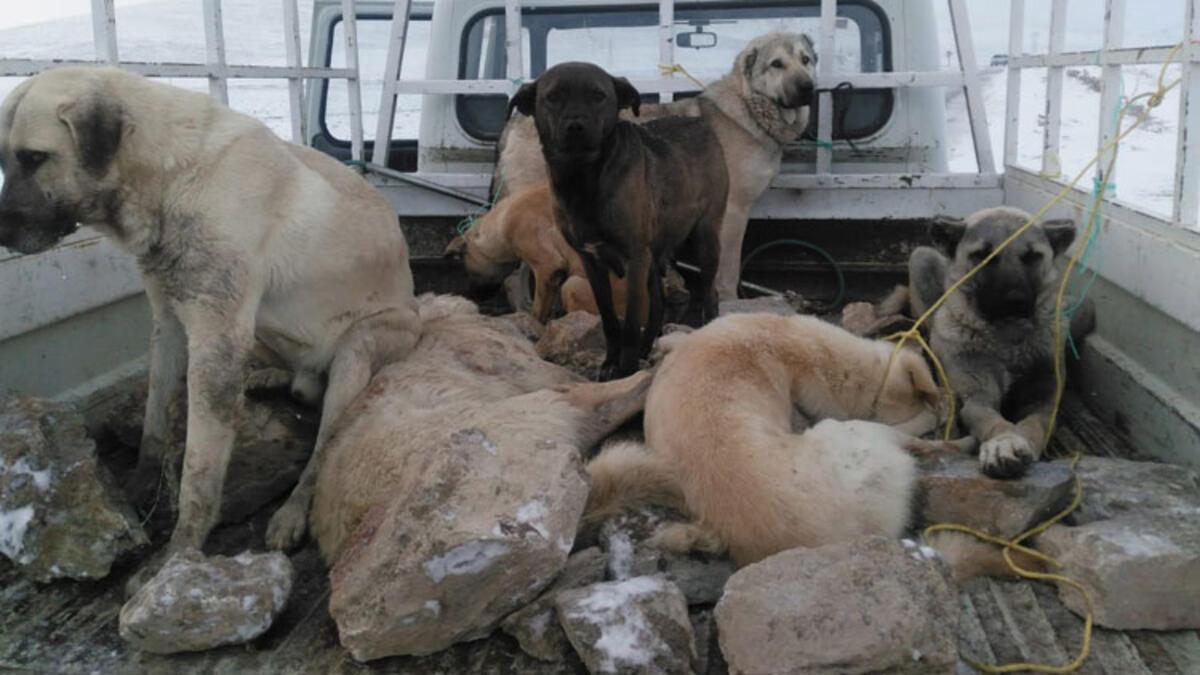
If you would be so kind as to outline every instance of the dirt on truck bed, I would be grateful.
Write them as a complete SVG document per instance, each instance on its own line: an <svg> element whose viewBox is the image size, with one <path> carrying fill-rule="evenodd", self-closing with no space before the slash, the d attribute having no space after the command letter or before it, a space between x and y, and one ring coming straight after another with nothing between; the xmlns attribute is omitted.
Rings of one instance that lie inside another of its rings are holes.
<svg viewBox="0 0 1200 675"><path fill-rule="evenodd" d="M287 607L268 632L253 643L191 654L159 656L137 651L118 637L118 614L124 599L124 582L136 569L135 562L116 568L108 578L95 582L59 581L41 586L20 576L9 561L0 562L0 669L36 673L145 673L169 675L224 673L587 673L573 653L562 663L545 663L523 653L513 639L498 631L488 639L458 645L432 656L387 658L366 664L356 663L338 643L336 627L327 610L329 588L325 569L313 544L290 556L298 577ZM960 654L991 663L1026 661L1057 664L1069 661L1079 650L1084 622L1061 603L1051 585L979 578L961 589ZM1188 675L1200 673L1200 636L1195 632L1114 631L1097 628L1088 660L1078 672L1087 674L1128 675L1147 674ZM1050 450L1058 456L1080 451L1086 454L1142 459L1074 395L1064 402L1064 419ZM211 535L208 553L233 554L248 548L260 549L272 505L244 523L221 527ZM728 672L717 644L711 606L691 607L704 675ZM959 672L971 672L964 662Z"/></svg>

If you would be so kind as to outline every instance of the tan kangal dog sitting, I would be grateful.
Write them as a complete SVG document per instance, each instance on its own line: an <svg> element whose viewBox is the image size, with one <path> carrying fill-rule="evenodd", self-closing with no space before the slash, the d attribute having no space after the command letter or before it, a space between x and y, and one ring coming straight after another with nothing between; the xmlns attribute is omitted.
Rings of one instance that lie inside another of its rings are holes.
<svg viewBox="0 0 1200 675"><path fill-rule="evenodd" d="M650 376L648 371L605 384L592 383L537 356L530 342L507 320L480 315L473 303L459 297L426 295L418 299L424 332L409 358L383 369L348 411L331 442L318 476L310 524L326 562L336 563L347 540L371 508L408 498L426 474L433 452L466 426L485 434L501 447L532 447L552 440L586 451L643 409Z"/></svg>
<svg viewBox="0 0 1200 675"><path fill-rule="evenodd" d="M472 287L494 286L501 283L516 263L523 261L530 266L535 283L531 313L539 322L545 323L550 317L559 298L564 312L581 311L597 314L598 310L580 258L565 240L555 221L553 213L553 199L548 182L542 182L502 199L467 232L454 238L445 249L445 256L461 258ZM625 281L610 274L616 311L623 318L625 311Z"/></svg>
<svg viewBox="0 0 1200 675"><path fill-rule="evenodd" d="M657 545L672 550L728 550L740 566L796 546L818 546L869 535L900 536L908 524L917 468L905 445L938 424L939 390L920 354L904 349L887 370L894 344L860 338L816 318L742 314L724 317L691 334L671 338L667 354L650 388L645 415L647 449L632 443L609 446L588 466L594 483L584 517L592 523L639 503L657 503L679 508L694 519L692 523L669 525L656 534ZM794 409L817 425L800 433L794 433Z"/></svg>

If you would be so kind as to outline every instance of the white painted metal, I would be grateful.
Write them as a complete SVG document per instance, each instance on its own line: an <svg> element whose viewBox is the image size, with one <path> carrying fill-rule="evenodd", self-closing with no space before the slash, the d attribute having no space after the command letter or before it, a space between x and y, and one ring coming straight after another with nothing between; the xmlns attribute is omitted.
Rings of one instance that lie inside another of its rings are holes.
<svg viewBox="0 0 1200 675"><path fill-rule="evenodd" d="M1025 54L1014 57L1010 56L1008 64L1010 68L1036 68L1054 66L1130 65L1163 63L1170 52L1172 47L1147 47L1145 48L1119 48L1108 50L1071 52L1054 55L1040 54ZM1200 53L1191 57L1193 62L1200 61Z"/></svg>
<svg viewBox="0 0 1200 675"><path fill-rule="evenodd" d="M834 78L834 61L833 57L835 45L836 0L821 0L820 29L817 68L818 102L817 153L816 174L830 174L832 170L832 128L833 98L831 89Z"/></svg>
<svg viewBox="0 0 1200 675"><path fill-rule="evenodd" d="M297 69L302 68L302 57L298 9L297 0L282 0L284 37L287 63L290 68ZM307 140L304 117L304 81L298 77L288 77L289 89L289 107L293 142L305 144Z"/></svg>
<svg viewBox="0 0 1200 675"><path fill-rule="evenodd" d="M778 175L770 185L774 188L797 189L888 189L892 190L966 188L1001 188L1003 178L998 174L950 173L886 174L805 174L787 173Z"/></svg>
<svg viewBox="0 0 1200 675"><path fill-rule="evenodd" d="M674 65L674 0L660 0L659 5L659 65L668 67ZM673 96L671 92L662 92L660 96L660 101L665 103L673 101Z"/></svg>
<svg viewBox="0 0 1200 675"><path fill-rule="evenodd" d="M344 79L352 76L353 72L345 68L296 68L277 66L227 65L222 72L203 64L134 62L120 62L121 69L152 77L187 78L212 78L220 74L229 79L247 78L266 79L309 78ZM21 77L34 75L49 68L67 65L94 65L95 61L77 60L0 59L0 77Z"/></svg>
<svg viewBox="0 0 1200 675"><path fill-rule="evenodd" d="M228 92L226 76L226 54L225 49L221 0L203 0L203 18L209 74L208 74L210 95L223 104L228 104Z"/></svg>
<svg viewBox="0 0 1200 675"><path fill-rule="evenodd" d="M397 86L401 73L410 15L410 0L396 0L393 9L393 17L389 39L382 90L371 162L377 166L386 167L396 106Z"/></svg>
<svg viewBox="0 0 1200 675"><path fill-rule="evenodd" d="M1120 103L1121 89L1121 65L1106 65L1102 67L1099 131L1098 146L1101 150L1096 167L1096 179L1106 195L1113 189L1116 167L1104 175L1113 154L1113 149L1104 150L1104 146L1110 143L1116 136L1120 122L1116 117ZM1104 19L1104 39L1102 51L1118 48L1122 43L1125 12L1125 0L1106 0Z"/></svg>
<svg viewBox="0 0 1200 675"><path fill-rule="evenodd" d="M992 174L996 171L979 80L969 19L963 0L948 0L952 25L964 81L964 92L979 172L985 174Z"/></svg>
<svg viewBox="0 0 1200 675"><path fill-rule="evenodd" d="M1172 220L1176 223L1192 228L1197 225L1200 207L1200 141L1196 137L1200 132L1200 69L1193 63L1200 49L1196 41L1200 38L1200 0L1185 0L1185 46L1180 53L1186 58L1182 68L1180 87L1180 105L1178 121L1176 165Z"/></svg>
<svg viewBox="0 0 1200 675"><path fill-rule="evenodd" d="M1007 82L1004 162L1006 166L1015 165L1018 160L1020 117L1021 72L1019 68L1010 67L1007 71ZM1023 52L1023 36L1025 7L1024 0L1011 0L1009 44L1008 54L1010 64L1014 57Z"/></svg>
<svg viewBox="0 0 1200 675"><path fill-rule="evenodd" d="M362 100L359 73L359 67L357 29L357 16L354 6L354 0L342 0L343 33L345 42L345 66L353 73L347 80L348 98L351 132L351 158L360 162L363 158Z"/></svg>
<svg viewBox="0 0 1200 675"><path fill-rule="evenodd" d="M93 27L93 35L96 60L110 64L116 64L119 60L116 31L114 0L91 0L91 12Z"/></svg>
<svg viewBox="0 0 1200 675"><path fill-rule="evenodd" d="M505 0L505 36L506 58L506 75L513 85L513 93L526 76L523 65L521 5L520 0Z"/></svg>
<svg viewBox="0 0 1200 675"><path fill-rule="evenodd" d="M1046 84L1045 123L1043 139L1042 168L1043 175L1056 176L1061 175L1060 143L1062 112L1062 98L1064 69L1060 65L1048 68ZM1065 24L1067 12L1067 0L1053 0L1051 12L1050 34L1048 44L1049 54L1053 55L1061 52L1065 41Z"/></svg>

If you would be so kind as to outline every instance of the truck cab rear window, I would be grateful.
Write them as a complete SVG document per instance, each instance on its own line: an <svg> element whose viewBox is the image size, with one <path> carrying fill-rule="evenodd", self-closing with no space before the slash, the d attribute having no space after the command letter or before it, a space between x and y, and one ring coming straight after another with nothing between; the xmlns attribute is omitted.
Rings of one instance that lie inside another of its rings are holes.
<svg viewBox="0 0 1200 675"><path fill-rule="evenodd" d="M534 78L556 63L574 60L592 61L622 76L646 79L658 77L658 5L631 7L563 9L525 9L522 14L522 38L526 69ZM779 30L817 35L819 27L819 1L802 2L748 2L675 6L675 60L702 81L712 81L728 73L738 53L756 36ZM884 13L870 1L837 3L836 71L878 72L891 70L890 35ZM506 78L505 23L502 9L482 11L466 27L460 56L459 77L463 79L502 79ZM834 139L860 139L875 133L888 121L894 103L891 89L857 89L835 93ZM458 122L469 135L481 140L496 140L505 120L506 96L492 94L465 94L455 97ZM812 114L808 136L814 138L817 115ZM643 101L657 101L657 94L645 94Z"/></svg>

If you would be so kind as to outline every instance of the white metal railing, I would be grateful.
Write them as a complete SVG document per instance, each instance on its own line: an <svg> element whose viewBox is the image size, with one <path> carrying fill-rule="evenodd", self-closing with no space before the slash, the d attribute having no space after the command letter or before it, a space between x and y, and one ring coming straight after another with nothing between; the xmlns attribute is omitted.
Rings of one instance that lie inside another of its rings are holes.
<svg viewBox="0 0 1200 675"><path fill-rule="evenodd" d="M1021 70L1046 67L1046 102L1040 175L1035 178L1061 185L1059 178L1063 169L1060 157L1064 68L1072 66L1097 66L1101 67L1099 126L1097 145L1098 160L1095 166L1095 185L1107 194L1107 188L1115 183L1116 165L1105 174L1114 149L1107 147L1119 131L1111 122L1121 106L1121 67L1133 65L1162 65L1170 58L1181 67L1179 116L1170 222L1177 226L1195 229L1200 212L1200 144L1194 136L1200 128L1200 61L1200 0L1184 0L1184 47L1172 55L1173 47L1121 48L1126 0L1105 0L1103 42L1099 50L1063 53L1067 0L1054 0L1051 4L1050 34L1046 54L1026 54L1023 45L1024 0L1011 0L1011 8L1004 163L1009 167L1018 167L1018 139L1020 127Z"/></svg>

